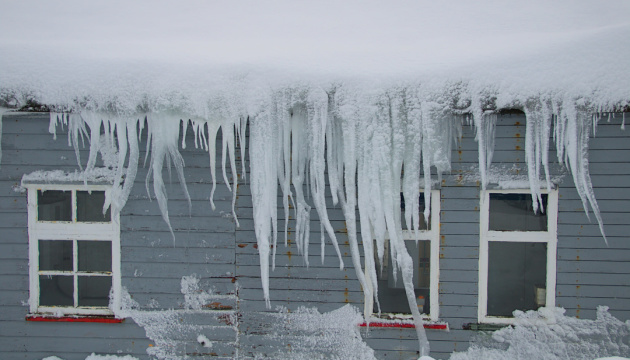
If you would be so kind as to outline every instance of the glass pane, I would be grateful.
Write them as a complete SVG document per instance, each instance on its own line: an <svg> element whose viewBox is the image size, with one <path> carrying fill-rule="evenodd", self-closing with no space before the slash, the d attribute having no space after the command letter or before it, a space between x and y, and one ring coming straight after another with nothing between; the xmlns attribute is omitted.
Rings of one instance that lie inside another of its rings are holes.
<svg viewBox="0 0 630 360"><path fill-rule="evenodd" d="M547 231L547 215L541 211L534 213L532 199L530 194L513 194L491 193L489 207L489 230L504 231ZM547 194L542 194L542 205L543 209L547 209Z"/></svg>
<svg viewBox="0 0 630 360"><path fill-rule="evenodd" d="M108 276L79 276L78 281L78 306L98 306L107 307L109 303L109 294L112 284L112 278Z"/></svg>
<svg viewBox="0 0 630 360"><path fill-rule="evenodd" d="M425 200L424 193L420 193L419 198L419 211L420 215L419 224L418 230L431 230L430 221L432 214L430 214L429 219L429 223L426 222L423 214L425 207ZM402 192L400 193L401 201L401 208L402 230L408 230L404 215L405 207L405 200Z"/></svg>
<svg viewBox="0 0 630 360"><path fill-rule="evenodd" d="M48 190L44 191L38 190L38 221L72 221L72 208L71 191Z"/></svg>
<svg viewBox="0 0 630 360"><path fill-rule="evenodd" d="M111 241L78 241L78 271L82 271L87 272L96 271L111 272L112 268L112 262Z"/></svg>
<svg viewBox="0 0 630 360"><path fill-rule="evenodd" d="M547 243L489 242L488 292L488 307L487 312L489 316L504 316L511 317L514 310L535 310L544 305L545 300L546 278Z"/></svg>
<svg viewBox="0 0 630 360"><path fill-rule="evenodd" d="M105 200L105 191L76 191L77 201L77 221L92 222L109 222L111 219L110 209L109 207L104 215L103 212L103 207Z"/></svg>
<svg viewBox="0 0 630 360"><path fill-rule="evenodd" d="M50 270L63 271L73 271L73 252L72 241L50 240L39 240L39 270L42 271Z"/></svg>
<svg viewBox="0 0 630 360"><path fill-rule="evenodd" d="M376 259L378 287L378 297L382 313L402 313L409 314L410 312L402 278L401 272L397 271L397 279L395 280L393 274L393 269L388 247L386 248L383 263L388 264L381 269L378 259ZM405 241L406 247L413 261L413 279L417 303L421 313L430 314L429 304L430 286L430 241L425 240L423 241ZM375 307L375 311L379 311Z"/></svg>
<svg viewBox="0 0 630 360"><path fill-rule="evenodd" d="M42 306L74 306L73 293L74 283L73 276L55 276L39 275L40 290L39 305Z"/></svg>

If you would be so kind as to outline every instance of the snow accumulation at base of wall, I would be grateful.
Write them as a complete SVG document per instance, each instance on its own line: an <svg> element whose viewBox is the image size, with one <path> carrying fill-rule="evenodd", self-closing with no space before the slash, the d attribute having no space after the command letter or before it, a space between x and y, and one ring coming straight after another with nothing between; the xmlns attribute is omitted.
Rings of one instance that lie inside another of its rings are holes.
<svg viewBox="0 0 630 360"><path fill-rule="evenodd" d="M466 352L454 353L449 359L454 360L534 359L556 360L565 359L580 359L589 360L604 357L630 357L630 323L621 321L608 313L608 308L600 306L597 311L597 316L595 320L580 319L564 316L564 309L558 308L542 308L536 311L520 312L515 312L515 324L492 333L482 333L472 340L469 348Z"/></svg>

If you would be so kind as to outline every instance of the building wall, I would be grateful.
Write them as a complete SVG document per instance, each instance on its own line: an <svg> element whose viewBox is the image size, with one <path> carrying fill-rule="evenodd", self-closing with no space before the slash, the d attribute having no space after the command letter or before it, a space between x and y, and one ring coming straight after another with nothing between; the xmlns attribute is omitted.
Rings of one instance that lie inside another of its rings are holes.
<svg viewBox="0 0 630 360"><path fill-rule="evenodd" d="M121 215L122 285L139 305L135 316L119 324L40 322L24 321L28 311L28 248L26 196L19 188L22 175L36 170L77 169L74 151L68 144L65 131L58 130L57 141L48 132L48 114L13 114L4 116L2 140L3 155L0 176L0 357L4 359L40 359L54 354L66 360L83 359L91 353L130 354L141 359L148 358L146 350L192 357L240 357L269 356L280 351L292 351L291 340L280 338L275 325L279 306L294 312L301 307L316 307L322 312L333 310L351 303L362 310L363 296L352 265L343 215L339 208L329 208L331 221L339 240L345 266L341 271L334 249L328 244L321 263L320 228L315 210L312 210L309 268L295 246L294 221L289 222L288 245L284 247L284 211L279 208L279 231L275 271L270 272L271 309L266 308L260 283L259 261L253 224L251 194L246 180L240 179L236 202L239 228L230 215L232 196L223 183L220 167L216 171L219 183L214 198L217 209L212 211L208 200L211 186L208 154L194 148L190 129L188 147L180 150L186 161L185 175L192 202L191 212L176 177L164 171L169 199L169 215L176 237L172 238L155 201L150 201L145 190L146 168L140 166L133 191ZM589 223L570 176L564 175L559 186L557 305L567 309L567 315L593 319L597 305L610 305L610 312L622 320L630 320L630 261L629 225L625 215L630 211L630 144L627 133L620 130L621 115L609 122L601 121L590 143L590 167L593 183L608 235L608 248L593 217ZM464 329L477 322L479 235L479 183L476 179L478 154L472 126L464 126L462 140L452 152L452 171L441 181L440 246L440 320L449 324L450 331L427 330L433 356L443 358L453 351L465 350L474 331ZM525 116L517 113L501 114L497 127L493 170L525 174ZM414 329L361 329L364 339L381 359L407 359L416 356L417 342ZM192 309L181 289L181 277L192 275L199 279L199 290L192 295L203 295L206 307ZM204 334L214 343L212 348L204 348L196 342L198 334ZM552 174L562 176L561 167L552 163ZM84 164L88 159L85 147L80 154ZM557 162L555 151L550 151L550 162ZM146 154L141 143L141 162Z"/></svg>

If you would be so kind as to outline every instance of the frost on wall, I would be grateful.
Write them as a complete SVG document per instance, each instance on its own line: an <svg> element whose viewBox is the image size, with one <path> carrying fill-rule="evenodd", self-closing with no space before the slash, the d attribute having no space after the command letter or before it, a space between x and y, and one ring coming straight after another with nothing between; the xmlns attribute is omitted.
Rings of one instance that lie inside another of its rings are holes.
<svg viewBox="0 0 630 360"><path fill-rule="evenodd" d="M314 359L363 360L376 359L374 352L362 339L357 325L363 322L363 318L357 308L350 305L346 305L338 309L327 313L320 313L314 308L306 308L302 307L291 313L284 310L270 316L274 318L269 336L271 342L280 341L285 344L290 344L289 349L283 348L274 353L266 354L272 359L284 359L307 360Z"/></svg>
<svg viewBox="0 0 630 360"><path fill-rule="evenodd" d="M558 308L542 308L536 311L520 312L515 312L515 325L507 327L492 333L478 335L476 339L472 340L469 348L466 352L454 353L449 359L454 360L534 359L558 360L563 359L582 359L589 360L602 357L615 356L630 357L630 324L622 322L608 313L608 308L600 306L597 311L597 318L593 320L583 320L564 316L564 309Z"/></svg>
<svg viewBox="0 0 630 360"><path fill-rule="evenodd" d="M224 300L227 295L216 295L209 291L201 289L199 285L199 278L194 274L190 276L184 276L181 281L181 291L184 296L183 309L154 310L142 308L123 288L120 310L116 311L115 315L120 318L130 317L145 330L147 337L155 343L146 350L148 354L158 359L176 360L189 358L190 354L206 356L227 356L221 352L227 352L232 356L232 350L237 347L237 321L235 312L231 310L208 310L206 305L218 299Z"/></svg>
<svg viewBox="0 0 630 360"><path fill-rule="evenodd" d="M340 268L344 267L337 239L328 217L327 207L338 206L344 211L353 265L364 292L366 303L377 300L376 266L372 256L360 256L375 253L382 259L387 238L395 276L401 277L414 318L422 356L428 354L429 348L415 301L412 283L412 261L402 240L402 224L412 231L418 229L420 218L430 216L430 191L425 191L426 209L419 209L417 200L421 191L430 189L437 177L450 170L452 145L461 134L462 125L467 122L475 127L478 146L479 176L484 189L492 176L488 172L492 163L497 112L501 109L522 109L527 117L525 156L527 164L527 182L536 205L540 199L540 188L553 186L548 169L550 138L555 144L558 161L570 171L585 209L591 208L604 233L588 170L588 140L598 118L591 115L613 110L619 105L604 97L582 96L559 90L537 93L506 90L462 82L369 86L356 83L324 85L303 84L267 86L237 80L216 93L176 92L166 95L136 94L125 101L112 98L60 101L50 118L50 130L54 135L58 126L68 127L68 143L75 148L79 163L79 143L89 139L90 153L84 173L94 170L97 153L105 148L114 171L114 190L107 203L116 215L124 205L135 179L139 162L139 139L146 130L148 171L146 182L147 192L156 198L164 220L170 228L167 195L162 177L162 169L174 167L184 192L188 194L184 177L185 163L179 149L187 147L185 132L191 127L195 147L208 152L213 185L209 192L210 203L216 186L216 142L219 129L222 135L222 176L233 194L233 215L237 185L236 152L239 145L242 159L246 153L246 131L249 124L249 156L254 223L259 252L263 293L269 307L269 271L275 267L274 257L280 232L278 208L283 209L285 243L289 216L296 218L296 244L308 263L310 211L313 207L320 218L322 250L329 241L337 253ZM401 192L409 202L408 211L400 215ZM231 184L226 176L228 166L234 180ZM325 203L328 190L332 196L332 204ZM282 201L278 203L279 188Z"/></svg>

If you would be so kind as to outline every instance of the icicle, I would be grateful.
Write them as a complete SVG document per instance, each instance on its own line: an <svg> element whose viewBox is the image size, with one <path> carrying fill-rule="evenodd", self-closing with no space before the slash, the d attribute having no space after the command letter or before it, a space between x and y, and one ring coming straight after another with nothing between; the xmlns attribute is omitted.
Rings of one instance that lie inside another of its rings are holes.
<svg viewBox="0 0 630 360"><path fill-rule="evenodd" d="M269 287L269 259L271 244L277 238L277 176L275 146L276 133L273 120L268 112L264 111L250 121L250 155L251 187L253 206L253 215L260 262L261 278L264 298L268 309L270 308Z"/></svg>
<svg viewBox="0 0 630 360"><path fill-rule="evenodd" d="M307 267L309 266L308 253L310 229L310 216L311 206L306 202L304 194L304 187L307 176L307 171L309 164L308 155L310 151L307 137L306 124L308 120L306 110L303 106L296 106L292 108L291 123L291 132L292 136L291 149L291 181L295 194L296 243L299 253L303 255Z"/></svg>
<svg viewBox="0 0 630 360"><path fill-rule="evenodd" d="M625 130L625 111L622 116L622 119L621 130Z"/></svg>
<svg viewBox="0 0 630 360"><path fill-rule="evenodd" d="M589 132L591 125L589 120L593 120L586 111L578 111L572 102L566 101L563 103L562 112L559 117L562 117L566 123L566 133L563 143L556 142L558 153L564 152L566 164L570 171L577 191L582 202L585 213L589 219L588 206L590 206L598 222L600 231L607 245L608 244L601 215L594 193L590 177L588 155L588 150Z"/></svg>
<svg viewBox="0 0 630 360"><path fill-rule="evenodd" d="M156 197L162 216L168 227L175 242L175 236L168 215L167 200L167 196L162 175L162 171L164 167L164 161L171 162L174 164L181 185L189 205L189 210L192 206L183 171L184 164L184 160L178 150L178 142L180 134L180 117L168 114L153 114L149 120L149 131L152 140L151 145L151 160L150 167L147 177L147 182L152 175L154 193Z"/></svg>
<svg viewBox="0 0 630 360"><path fill-rule="evenodd" d="M309 140L311 144L310 173L310 178L311 182L310 187L314 204L320 219L320 222L324 227L337 253L340 265L340 269L343 269L344 264L334 230L329 220L325 200L325 137L328 111L327 104L328 99L320 94L311 93L307 109L309 128Z"/></svg>
<svg viewBox="0 0 630 360"><path fill-rule="evenodd" d="M492 160L494 148L494 136L496 121L496 114L489 112L484 112L481 107L479 96L474 96L473 99L472 110L473 120L476 131L476 135L475 139L478 143L478 158L480 172L482 189L485 190L488 182L487 177L487 172L490 167Z"/></svg>

